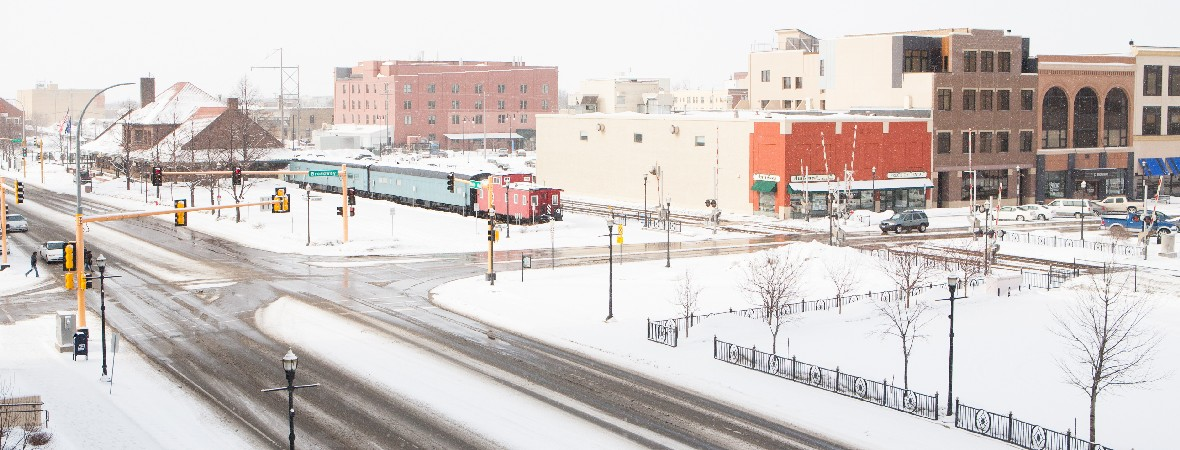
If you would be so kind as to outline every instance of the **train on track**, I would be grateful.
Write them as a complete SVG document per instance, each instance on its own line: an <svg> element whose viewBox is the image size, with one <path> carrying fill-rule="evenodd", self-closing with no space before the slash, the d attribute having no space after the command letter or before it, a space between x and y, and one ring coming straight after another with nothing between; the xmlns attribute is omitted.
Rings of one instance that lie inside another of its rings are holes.
<svg viewBox="0 0 1180 450"><path fill-rule="evenodd" d="M515 173L461 173L439 169L397 165L384 165L368 162L345 162L299 159L292 159L287 168L292 171L325 171L340 170L342 166L347 168L348 187L355 190L357 196L484 218L493 217L497 220L519 224L542 223L552 220L562 220L561 190L535 184L533 174ZM286 175L286 181L321 191L341 193L341 176L312 176L300 175ZM454 176L453 191L447 187L451 176Z"/></svg>

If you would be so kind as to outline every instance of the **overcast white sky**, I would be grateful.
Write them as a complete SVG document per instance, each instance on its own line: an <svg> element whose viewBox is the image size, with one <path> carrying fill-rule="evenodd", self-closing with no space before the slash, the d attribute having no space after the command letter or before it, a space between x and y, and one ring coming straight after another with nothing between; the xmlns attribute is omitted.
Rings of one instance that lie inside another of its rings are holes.
<svg viewBox="0 0 1180 450"><path fill-rule="evenodd" d="M1180 8L1174 0L1093 1L1077 0L959 2L930 0L916 1L639 1L601 0L574 3L518 0L405 2L341 0L326 2L231 1L169 2L130 0L113 2L57 1L0 1L6 42L0 46L0 96L10 97L40 81L57 83L61 88L99 88L153 74L159 91L177 81L191 81L212 95L229 95L240 78L247 75L265 97L277 94L279 74L273 70L251 70L252 66L278 66L277 48L284 48L284 64L301 66L303 96L331 95L332 68L370 59L459 59L524 60L527 64L558 66L561 89L574 90L582 79L614 76L628 71L637 76L670 78L679 86L719 87L733 72L746 70L746 56L753 44L772 42L775 28L800 28L822 39L852 34L949 27L997 28L1032 38L1033 54L1127 52L1130 38L1143 45L1180 46L1173 22ZM112 89L108 102L138 97L134 87Z"/></svg>

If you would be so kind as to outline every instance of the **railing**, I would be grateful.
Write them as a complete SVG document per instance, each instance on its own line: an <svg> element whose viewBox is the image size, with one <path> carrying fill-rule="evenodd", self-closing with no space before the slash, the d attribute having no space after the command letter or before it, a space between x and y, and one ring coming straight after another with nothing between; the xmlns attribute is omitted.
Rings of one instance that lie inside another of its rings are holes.
<svg viewBox="0 0 1180 450"><path fill-rule="evenodd" d="M18 400L11 403L0 403L0 417L12 414L12 419L6 418L0 420L0 424L6 424L20 426L28 429L38 427L48 427L49 415L49 411L43 408L43 402L37 401L18 401L29 399L28 397L25 398L11 398L6 400ZM35 399L40 397L31 397Z"/></svg>
<svg viewBox="0 0 1180 450"><path fill-rule="evenodd" d="M788 359L783 357L758 351L754 348L746 348L714 338L714 358L719 360L840 394L849 397L937 421L939 416L938 395L930 396L888 384L888 381L878 382L849 374L798 361L793 357Z"/></svg>
<svg viewBox="0 0 1180 450"><path fill-rule="evenodd" d="M1065 433L1045 429L1040 426L1015 419L1011 413L1005 416L962 404L956 399L955 427L1007 442L1029 450L1109 450L1109 448L1074 437L1068 429Z"/></svg>
<svg viewBox="0 0 1180 450"><path fill-rule="evenodd" d="M1118 256L1143 256L1146 247L1122 245L1107 242L1087 241L1050 236L1034 235L1030 233L1021 233L1008 231L1001 233L1000 241L1026 243L1036 245L1056 247L1089 249Z"/></svg>
<svg viewBox="0 0 1180 450"><path fill-rule="evenodd" d="M1050 270L1049 272L1043 273L1022 270L1022 284L1034 288L1042 288L1047 290L1058 288L1065 282L1079 275L1074 271L1068 271Z"/></svg>
<svg viewBox="0 0 1180 450"><path fill-rule="evenodd" d="M647 323L647 336L648 340L673 347L676 347L678 343L678 329L674 320L670 326L667 321L661 321L653 322L649 319Z"/></svg>

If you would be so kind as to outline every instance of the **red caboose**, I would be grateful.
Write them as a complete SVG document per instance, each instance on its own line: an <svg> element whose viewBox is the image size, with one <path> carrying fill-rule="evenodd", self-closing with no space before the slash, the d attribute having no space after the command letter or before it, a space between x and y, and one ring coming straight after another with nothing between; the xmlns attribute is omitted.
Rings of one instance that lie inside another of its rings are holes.
<svg viewBox="0 0 1180 450"><path fill-rule="evenodd" d="M501 174L488 177L488 185L479 188L478 210L481 216L485 217L489 215L489 201L494 201L494 213L497 220L507 220L514 224L529 223L543 223L549 220L562 220L560 189L545 187L534 183L534 176L530 174Z"/></svg>

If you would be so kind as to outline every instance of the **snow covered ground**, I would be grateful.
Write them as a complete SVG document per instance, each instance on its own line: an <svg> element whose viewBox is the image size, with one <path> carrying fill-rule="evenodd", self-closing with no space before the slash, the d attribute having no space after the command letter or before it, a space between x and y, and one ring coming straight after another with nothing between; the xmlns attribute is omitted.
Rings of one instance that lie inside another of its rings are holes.
<svg viewBox="0 0 1180 450"><path fill-rule="evenodd" d="M614 362L702 392L872 448L978 448L1005 445L933 422L713 360L712 336L747 347L770 349L769 333L760 322L721 315L692 328L676 349L645 340L645 320L677 316L672 299L677 278L688 274L703 287L701 313L753 307L736 285L745 255L675 260L669 270L660 262L630 262L614 267L614 320L606 323L606 266L527 270L524 283L512 272L504 272L494 287L477 277L438 288L437 303L492 324ZM141 362L127 345L120 349L114 387L98 381L96 360L75 363L51 348L51 316L0 327L0 378L13 378L20 392L42 394L51 413L57 448L82 448L97 439L111 447L185 447L184 440L163 440L161 431L188 426L179 436L214 440L217 448L251 447L244 437L219 422L218 412L187 396L179 396L175 412L158 411L142 404L154 396L185 389ZM1070 289L1025 291L1001 299L977 290L956 305L956 393L964 402L1063 432L1077 421L1077 432L1086 434L1086 396L1065 384L1056 363L1064 344L1049 330L1055 314L1074 300ZM287 186L294 197L291 214L272 214L256 208L243 208L243 223L233 223L233 212L188 214L191 229L269 251L329 255L391 255L485 250L486 221L360 198L347 245L341 243L339 195L308 203L300 190L272 180L258 180L248 199L269 196L275 186ZM841 313L807 312L783 328L778 354L874 379L900 381L901 357L897 342L875 333L881 322L866 304L852 304ZM1099 406L1099 442L1117 448L1167 448L1168 414L1160 414L1159 399L1180 399L1180 389L1165 381L1144 390L1129 390L1102 397ZM288 298L258 312L265 331L328 360L328 341L308 338L308 323L328 324L320 331L340 341L363 341L372 337L333 324L333 316ZM512 228L511 235L495 245L500 250L605 244L604 219L571 215L561 223ZM922 393L946 392L946 302L931 302L936 310L915 348L910 377L911 387ZM893 289L866 255L810 243L790 246L812 259L808 300L832 296L821 262L830 261L863 266L861 291ZM1144 274L1139 286L1153 290L1157 309L1150 322L1165 334L1156 363L1157 373L1170 374L1180 368L1180 343L1174 335L1180 308L1169 296L1178 286L1171 278ZM167 208L173 198L189 198L186 188L164 186L159 201L136 183L128 192L123 181L97 177L90 197L123 210ZM475 430L513 429L519 425L446 407L447 392L420 391L392 381L388 388L433 404ZM9 269L0 273L0 297L52 281L23 276L31 249L10 245ZM1096 251L1003 242L1002 253L1071 261L1074 257L1104 262L1111 256ZM44 185L32 165L25 183L71 194L75 191L63 167L47 163ZM545 407L486 386L474 385L488 401L512 402L530 417L549 415ZM586 447L559 439L527 442L508 431L488 435L511 448ZM929 210L933 228L967 228L965 210ZM1145 264L1141 256L1120 258L1122 262L1180 270L1180 263L1151 252ZM394 369L335 354L344 369L362 373ZM627 227L627 243L663 242L665 233ZM672 240L716 239L735 235L688 228ZM581 423L555 416L544 422L554 430L581 431ZM1043 234L1077 239L1077 232L1037 231ZM882 217L876 214L859 226L870 231ZM208 204L209 194L198 189L195 206ZM359 345L397 348L392 342L364 342ZM618 443L595 441L593 447L614 449ZM1086 240L1106 239L1105 233L1089 231ZM946 295L936 289L920 301ZM424 354L406 354L431 365ZM20 208L36 208L36 198ZM311 245L307 244L309 205ZM172 222L170 214L156 219Z"/></svg>

